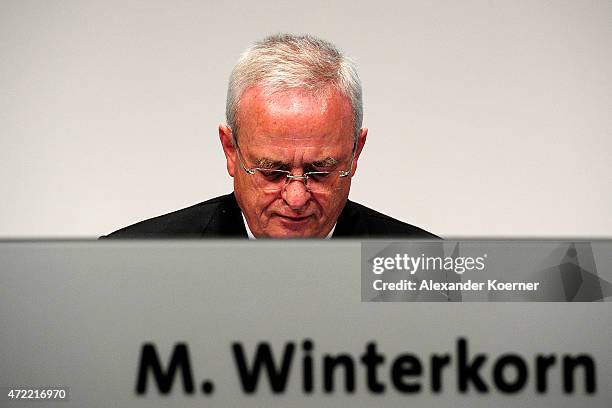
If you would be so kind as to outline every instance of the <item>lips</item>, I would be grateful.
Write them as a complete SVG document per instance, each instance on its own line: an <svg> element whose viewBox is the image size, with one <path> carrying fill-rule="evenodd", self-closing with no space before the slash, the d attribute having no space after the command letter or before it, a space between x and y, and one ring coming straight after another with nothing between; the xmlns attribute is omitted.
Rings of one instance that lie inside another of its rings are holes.
<svg viewBox="0 0 612 408"><path fill-rule="evenodd" d="M277 214L276 217L278 221L282 227L288 230L298 231L302 231L309 226L313 219L313 215L303 216L288 216L280 214Z"/></svg>
<svg viewBox="0 0 612 408"><path fill-rule="evenodd" d="M308 220L312 217L312 215L302 216L290 216L279 214L277 214L277 215L280 219L292 222L302 222Z"/></svg>

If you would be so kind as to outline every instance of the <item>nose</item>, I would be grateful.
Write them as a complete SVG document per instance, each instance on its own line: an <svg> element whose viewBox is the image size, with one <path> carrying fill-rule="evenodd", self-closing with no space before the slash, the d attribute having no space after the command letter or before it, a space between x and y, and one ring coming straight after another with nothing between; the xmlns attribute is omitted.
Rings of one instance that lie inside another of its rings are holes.
<svg viewBox="0 0 612 408"><path fill-rule="evenodd" d="M282 198L288 205L292 210L298 211L303 209L307 204L311 197L311 194L308 190L304 182L298 179L289 180L285 187L282 191Z"/></svg>

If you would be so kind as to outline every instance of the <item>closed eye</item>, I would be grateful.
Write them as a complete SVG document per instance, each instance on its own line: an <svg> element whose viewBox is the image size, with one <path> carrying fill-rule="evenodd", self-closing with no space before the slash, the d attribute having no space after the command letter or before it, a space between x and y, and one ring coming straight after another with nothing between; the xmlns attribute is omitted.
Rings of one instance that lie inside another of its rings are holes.
<svg viewBox="0 0 612 408"><path fill-rule="evenodd" d="M330 176L332 174L329 172L309 172L305 174L307 174L309 179L315 182L321 182Z"/></svg>
<svg viewBox="0 0 612 408"><path fill-rule="evenodd" d="M287 172L282 170L274 169L256 168L259 172L266 180L271 181L277 181L284 177L286 177L288 173Z"/></svg>

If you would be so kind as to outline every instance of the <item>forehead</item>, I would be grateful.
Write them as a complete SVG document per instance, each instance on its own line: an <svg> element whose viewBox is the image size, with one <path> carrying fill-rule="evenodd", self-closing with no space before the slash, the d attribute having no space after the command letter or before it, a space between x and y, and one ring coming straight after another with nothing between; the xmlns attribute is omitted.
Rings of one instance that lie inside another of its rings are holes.
<svg viewBox="0 0 612 408"><path fill-rule="evenodd" d="M273 93L267 92L261 87L252 87L243 94L237 116L240 144L252 146L263 145L280 148L306 148L311 147L315 148L336 146L343 149L347 145L352 145L353 135L353 122L351 106L348 98L332 87L328 88L317 94L301 89L294 89L286 91Z"/></svg>

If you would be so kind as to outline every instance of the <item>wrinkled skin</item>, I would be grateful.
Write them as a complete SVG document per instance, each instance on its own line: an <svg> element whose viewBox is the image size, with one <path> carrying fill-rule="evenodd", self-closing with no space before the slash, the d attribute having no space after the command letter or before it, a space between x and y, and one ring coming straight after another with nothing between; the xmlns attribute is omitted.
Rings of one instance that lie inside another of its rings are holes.
<svg viewBox="0 0 612 408"><path fill-rule="evenodd" d="M264 160L279 162L283 164L282 168L296 175L315 170L346 170L351 163L354 142L352 112L349 100L334 88L330 88L321 94L316 96L299 89L268 95L260 87L252 87L243 94L237 116L239 149L247 167L255 167ZM347 200L351 183L351 177L340 178L334 189L327 192L310 192L301 180L293 180L286 184L284 189L276 193L266 192L256 186L254 176L247 173L241 168L232 140L232 129L222 123L219 127L219 134L226 158L228 174L234 178L234 191L239 205L253 234L259 238L293 238L326 237L334 226ZM351 169L351 176L355 173L358 159L367 137L367 129L363 128L360 132ZM314 165L330 158L337 163L330 167L322 168Z"/></svg>

